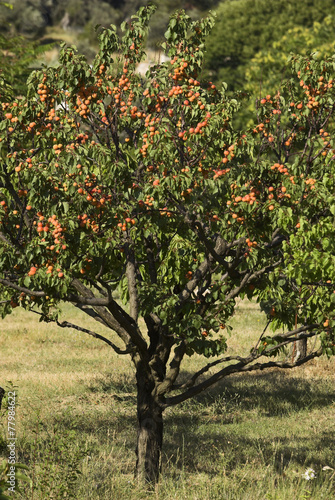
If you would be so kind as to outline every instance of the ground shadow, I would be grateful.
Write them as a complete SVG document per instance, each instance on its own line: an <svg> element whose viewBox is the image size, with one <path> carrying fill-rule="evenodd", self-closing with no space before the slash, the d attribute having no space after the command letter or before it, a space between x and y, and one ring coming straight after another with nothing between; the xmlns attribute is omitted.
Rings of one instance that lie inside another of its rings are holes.
<svg viewBox="0 0 335 500"><path fill-rule="evenodd" d="M250 374L236 374L222 380L214 386L210 390L200 394L186 404L201 404L210 407L214 404L219 412L225 413L227 409L239 407L238 409L247 411L257 408L264 414L271 416L282 415L294 411L326 407L335 402L335 383L330 380L326 381L321 379L307 379L289 376L280 371L271 371L273 372Z"/></svg>
<svg viewBox="0 0 335 500"><path fill-rule="evenodd" d="M190 472L203 472L210 475L217 473L217 464L221 461L224 468L232 474L237 467L250 462L250 456L265 464L271 464L276 472L282 473L290 463L304 465L310 461L311 450L315 450L313 457L313 466L318 467L335 465L322 463L321 454L317 450L328 449L328 456L335 456L335 446L333 436L329 429L320 428L306 433L307 437L284 435L276 430L275 426L281 417L291 413L298 420L300 415L317 408L327 408L335 402L334 384L290 377L276 370L265 374L261 373L245 375L239 374L222 381L205 394L200 394L195 398L167 411L165 415L164 464L173 464L172 470L178 471L181 467ZM95 433L97 450L110 446L110 435L112 431L115 436L115 444L119 443L130 457L134 453L136 442L136 386L129 376L115 380L115 374L109 374L103 381L99 380L93 381L88 387L87 395L77 399L73 407L58 413L53 417L60 429L74 430L83 442ZM260 416L269 425L266 433L257 430L256 421L252 438L247 427ZM99 412L99 400L103 405L104 411ZM96 401L98 406L91 404Z"/></svg>

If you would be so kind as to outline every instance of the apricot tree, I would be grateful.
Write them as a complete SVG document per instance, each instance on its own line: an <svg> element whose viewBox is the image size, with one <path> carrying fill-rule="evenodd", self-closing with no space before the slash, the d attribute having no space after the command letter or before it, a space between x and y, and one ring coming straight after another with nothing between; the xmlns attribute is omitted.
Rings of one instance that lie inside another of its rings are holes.
<svg viewBox="0 0 335 500"><path fill-rule="evenodd" d="M172 16L162 47L170 61L150 67L145 79L136 73L136 66L144 55L143 43L153 7L146 7L122 26L125 35L119 40L114 27L99 31L100 48L92 67L71 47L62 47L59 66L31 74L28 98L12 98L5 90L1 92L0 249L0 275L3 315L18 306L37 312L43 321L56 321L60 327L76 329L108 344L117 354L130 356L136 369L138 430L136 471L139 477L154 483L158 477L162 443L164 410L200 393L230 374L272 368L292 368L323 354L334 355L334 212L334 116L333 59L318 61L310 57L292 57L292 76L280 92L262 97L257 108L257 126L251 130L234 130L232 116L240 103L226 96L224 83L219 89L210 82L200 81L205 39L214 22L212 16L194 23L181 11ZM238 297L259 300L274 331L263 331L247 355L225 356L229 327ZM105 327L105 337L84 325L58 319L57 307L63 302L71 303ZM287 361L283 350L295 341L314 337L316 341L303 359ZM180 376L183 359L195 353L214 359L188 377Z"/></svg>

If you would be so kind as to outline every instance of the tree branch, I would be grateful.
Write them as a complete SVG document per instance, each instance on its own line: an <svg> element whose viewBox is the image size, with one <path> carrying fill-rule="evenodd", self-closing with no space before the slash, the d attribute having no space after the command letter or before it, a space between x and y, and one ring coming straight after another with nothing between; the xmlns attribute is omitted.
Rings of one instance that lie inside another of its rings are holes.
<svg viewBox="0 0 335 500"><path fill-rule="evenodd" d="M250 272L245 275L240 284L231 291L227 296L225 300L225 302L227 302L232 299L236 297L241 291L246 284L250 281L255 279L264 274L272 270L276 267L282 262L281 259L276 262L268 266L266 266L259 270L254 272Z"/></svg>
<svg viewBox="0 0 335 500"><path fill-rule="evenodd" d="M15 245L9 240L7 238L1 231L0 233L0 240L2 241L9 246L14 247L15 249Z"/></svg>
<svg viewBox="0 0 335 500"><path fill-rule="evenodd" d="M283 346L295 341L310 337L315 336L315 332L305 334L304 332L317 328L319 325L315 324L303 326L283 334L276 335L272 338L276 340L283 340L283 342L267 349L261 352L257 350L259 344L271 321L269 321L263 331L255 346L248 357L244 358L240 356L230 356L217 360L206 365L192 376L187 382L179 386L174 386L173 389L185 389L193 386L197 379L211 368L219 364L230 361L237 360L246 364L256 360L265 355L265 351L268 354Z"/></svg>
<svg viewBox="0 0 335 500"><path fill-rule="evenodd" d="M45 292L41 290L35 291L22 286L16 284L11 281L6 279L0 278L0 284L4 285L5 287L13 289L22 293L24 293L28 295L33 295L36 297L45 297L46 293Z"/></svg>
<svg viewBox="0 0 335 500"><path fill-rule="evenodd" d="M295 339L293 340L296 340L303 337L296 338L297 335L298 337L300 333L301 333L319 328L321 326L318 324L312 324L310 325L306 325L295 329L284 334L277 334L273 336L274 341L275 340L285 340L291 337L295 336Z"/></svg>
<svg viewBox="0 0 335 500"><path fill-rule="evenodd" d="M137 323L138 317L138 296L136 284L136 275L135 258L133 250L128 246L127 251L127 255L126 274L128 283L129 299L130 315L133 320Z"/></svg>
<svg viewBox="0 0 335 500"><path fill-rule="evenodd" d="M206 257L194 273L194 277L188 282L184 289L179 295L179 299L180 303L185 302L196 288L201 280L203 279L210 270L213 263L216 259L211 255ZM216 255L223 254L227 247L227 243L223 239L219 237L216 242L215 248L211 251Z"/></svg>
<svg viewBox="0 0 335 500"><path fill-rule="evenodd" d="M183 390L188 388L193 387L197 379L202 375L208 371L213 367L225 362L234 361L241 361L245 358L243 358L239 356L228 356L224 358L222 358L213 362L209 363L197 372L189 379L184 383L183 384L174 386L173 389Z"/></svg>
<svg viewBox="0 0 335 500"><path fill-rule="evenodd" d="M131 317L120 307L112 297L109 290L108 298L103 300L108 302L101 304L108 308L100 307L99 303L95 304L93 302L94 309L107 325L117 333L124 342L126 346L131 342L136 346L137 346L143 357L147 357L147 345L138 327ZM87 302L84 302L85 306L89 301L93 301L94 293L76 278L72 284L84 297Z"/></svg>
<svg viewBox="0 0 335 500"><path fill-rule="evenodd" d="M104 326L108 328L110 328L110 327L101 317L94 309L87 306L83 306L79 304L75 304L73 305L85 314L91 317L95 320L100 323Z"/></svg>
<svg viewBox="0 0 335 500"><path fill-rule="evenodd" d="M134 346L129 346L125 351L116 346L115 344L105 337L93 331L67 321L60 322L57 320L52 319L46 316L38 311L31 309L31 313L32 312L41 316L44 317L46 322L52 322L56 323L59 327L64 328L71 328L85 333L97 339L101 340L111 347L112 347L114 351L118 354L123 355L128 354L134 351Z"/></svg>
<svg viewBox="0 0 335 500"><path fill-rule="evenodd" d="M170 364L170 369L168 373L162 382L156 386L156 390L155 392L158 396L163 395L170 390L178 376L180 371L180 367L181 363L186 351L186 341L183 340L174 350L174 356Z"/></svg>
<svg viewBox="0 0 335 500"><path fill-rule="evenodd" d="M301 365L313 359L322 355L322 347L316 351L313 352L304 358L291 363L284 361L274 361L263 363L258 363L252 364L243 360L235 364L227 366L203 382L194 387L192 387L181 394L166 399L162 407L166 408L182 402L202 392L220 380L232 374L258 370L262 370L275 367L288 369L289 368L293 368Z"/></svg>
<svg viewBox="0 0 335 500"><path fill-rule="evenodd" d="M216 240L215 245L206 237L204 230L201 224L198 222L194 224L198 230L198 233L200 237L200 241L202 241L207 249L209 253L212 257L214 259L222 265L223 265L226 270L229 268L227 264L222 257L228 249L232 247L233 243L228 245L227 243L222 237L218 236ZM242 241L245 241L244 237Z"/></svg>
<svg viewBox="0 0 335 500"><path fill-rule="evenodd" d="M130 346L125 350L123 350L116 346L115 344L105 337L97 333L69 322L65 321L62 322L56 321L57 325L63 328L72 328L79 331L83 332L97 339L101 340L111 347L112 347L114 351L118 354L123 355L129 354L134 351L134 346Z"/></svg>

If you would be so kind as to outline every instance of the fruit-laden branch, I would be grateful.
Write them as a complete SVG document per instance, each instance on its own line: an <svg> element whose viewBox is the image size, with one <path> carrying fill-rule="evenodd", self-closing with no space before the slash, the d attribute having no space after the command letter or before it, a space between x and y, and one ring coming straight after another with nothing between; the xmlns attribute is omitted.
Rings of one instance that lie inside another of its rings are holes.
<svg viewBox="0 0 335 500"><path fill-rule="evenodd" d="M184 303L190 298L193 293L208 274L213 272L212 266L215 262L212 256L210 255L205 257L203 261L196 270L192 279L188 282L183 290L179 294L179 300L176 306L176 313L177 315L182 308ZM187 341L183 340L176 348L174 352L174 356L170 364L170 369L167 376L163 379L165 380L159 384L158 394L162 394L168 392L173 385L179 374L181 364L186 351ZM226 246L222 244L223 240L221 238L215 246L216 250L220 252L225 250ZM208 281L208 287L210 283L210 278Z"/></svg>
<svg viewBox="0 0 335 500"><path fill-rule="evenodd" d="M272 271L282 263L281 259L276 262L268 266L266 266L259 270L254 272L251 271L244 276L240 284L231 291L227 296L225 300L225 302L227 302L232 299L238 296L239 294L246 285L250 282L257 279L259 277Z"/></svg>
<svg viewBox="0 0 335 500"><path fill-rule="evenodd" d="M210 257L206 257L204 260L196 270L192 278L186 285L184 289L180 292L179 297L179 303L180 307L184 302L186 302L202 280L207 275L211 268L212 260Z"/></svg>
<svg viewBox="0 0 335 500"><path fill-rule="evenodd" d="M228 249L228 244L223 238L219 236L216 241L214 246L212 241L206 237L205 232L200 222L196 222L194 226L197 230L200 241L204 244L212 258L223 266L226 271L228 270L228 265L224 258L225 253ZM245 238L242 238L243 242L245 242ZM233 246L230 244L229 249Z"/></svg>
<svg viewBox="0 0 335 500"><path fill-rule="evenodd" d="M245 237L229 243L219 236L217 238L214 245L212 241L207 238L203 227L200 222L193 223L189 219L188 222L196 229L201 242L203 242L207 249L210 255L209 260L218 262L230 276L236 269L240 263L240 258L243 253L245 241ZM245 274L239 286L233 290L227 300L236 296L248 282L255 279L263 274L272 270L280 264L281 260L280 260L258 271ZM231 249L237 245L235 256L232 262L228 263L225 259L226 256ZM283 240L283 237L279 238L275 230L272 241L268 246L271 247L275 245L280 238L280 244Z"/></svg>
<svg viewBox="0 0 335 500"><path fill-rule="evenodd" d="M194 277L187 283L184 289L179 295L179 300L180 304L181 304L188 300L194 290L195 290L199 283L206 275L210 270L212 265L215 261L213 255L208 255L210 256L206 257L194 273ZM223 255L226 250L227 246L226 242L222 238L218 238L213 251L217 254Z"/></svg>
<svg viewBox="0 0 335 500"><path fill-rule="evenodd" d="M173 196L170 192L171 198L174 202L178 210L183 216L186 223L197 235L199 239L205 246L209 253L210 259L218 262L223 266L226 271L230 268L224 258L228 252L233 246L245 243L245 237L239 239L239 240L232 242L228 244L226 240L221 236L217 236L214 242L206 237L205 231L201 222L194 220L194 216L188 212L186 208L179 203Z"/></svg>
<svg viewBox="0 0 335 500"><path fill-rule="evenodd" d="M27 214L28 213L24 211L24 205L17 193L16 190L13 185L10 178L10 174L8 172L7 165L8 164L4 163L4 168L3 168L5 176L5 186L15 202L17 206L21 207L22 211L23 217L24 222L27 228L31 228L31 222Z"/></svg>
<svg viewBox="0 0 335 500"><path fill-rule="evenodd" d="M65 301L74 303L75 304L95 306L104 306L106 307L110 305L111 300L108 298L95 297L92 293L92 297L85 297L80 295L70 294L64 297L57 294L53 297L61 299ZM32 295L38 298L42 298L47 297L48 293L42 290L33 290L26 287L20 285L8 279L0 278L0 283L6 287L20 292L28 295Z"/></svg>
<svg viewBox="0 0 335 500"><path fill-rule="evenodd" d="M163 394L169 391L172 387L178 376L180 370L180 366L186 351L186 342L182 342L174 351L174 356L170 364L170 369L167 375L161 383L157 391L158 394ZM198 285L201 279L210 271L211 265L215 259L211 256L205 258L205 259L195 272L193 277L187 284L185 288L179 295L179 307L187 300ZM258 278L258 277L271 271L281 263L281 260L278 261L257 271L247 273L243 278L240 284L229 293L226 298L225 303L239 295L242 289L251 281ZM215 253L225 252L227 248L227 243L219 237L214 248ZM256 360L255 356L252 360Z"/></svg>
<svg viewBox="0 0 335 500"><path fill-rule="evenodd" d="M44 297L48 294L42 290L34 291L22 286L18 285L15 283L7 279L1 278L0 279L0 284L4 285L5 287L10 288L25 294L29 295L33 295L36 297Z"/></svg>

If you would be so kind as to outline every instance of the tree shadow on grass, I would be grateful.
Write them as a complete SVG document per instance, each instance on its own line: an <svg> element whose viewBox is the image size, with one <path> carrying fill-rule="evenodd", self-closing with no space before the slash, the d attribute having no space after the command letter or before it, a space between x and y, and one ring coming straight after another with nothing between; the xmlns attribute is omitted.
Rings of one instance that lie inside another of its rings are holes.
<svg viewBox="0 0 335 500"><path fill-rule="evenodd" d="M118 401L136 401L136 385L134 380L129 375L125 374L117 374L117 380L115 380L115 373L106 374L106 375L103 379L95 380L90 383L85 386L87 386L88 392L96 394L102 393L112 395Z"/></svg>
<svg viewBox="0 0 335 500"><path fill-rule="evenodd" d="M335 447L332 430L325 428L306 428L306 415L310 411L329 408L335 401L333 383L329 380L316 381L289 377L278 371L245 375L238 374L220 382L209 391L166 411L163 456L164 468L172 475L183 469L191 473L200 472L212 475L223 469L228 474L248 463L270 465L280 474L292 463L320 468L325 465L334 466ZM97 453L114 445L123 449L125 456L135 458L134 452L136 444L136 400L135 385L129 377L121 378L111 374L102 381L97 379L90 384L87 398L76 398L72 406L57 413L46 425L52 425L52 420L58 423L61 428L74 430L82 442L89 441L93 436ZM301 430L297 429L301 417L305 422ZM282 427L289 426L294 422L295 427L291 430Z"/></svg>
<svg viewBox="0 0 335 500"><path fill-rule="evenodd" d="M174 444L183 439L184 456L183 467L190 472L196 470L215 475L218 462L226 469L232 471L242 465L254 461L260 464L272 465L275 471L281 474L290 463L312 466L318 468L327 465L334 467L335 443L333 435L334 431L324 428L316 421L306 424L306 414L315 410L322 410L334 406L335 398L334 384L332 380L315 380L289 376L279 371L246 375L238 374L223 380L208 392L184 403L170 416L166 419L167 435L165 443L165 454L171 461L176 456ZM299 430L299 420L304 418L304 422Z"/></svg>
<svg viewBox="0 0 335 500"><path fill-rule="evenodd" d="M261 414L269 417L288 414L296 411L326 407L335 402L335 388L334 381L329 379L307 379L289 376L280 371L273 371L266 373L246 374L238 374L230 376L216 384L212 389L199 395L184 404L189 405L201 405L210 408L214 406L217 412L226 413L227 409L238 409L242 412L257 409Z"/></svg>
<svg viewBox="0 0 335 500"><path fill-rule="evenodd" d="M224 379L207 391L178 406L189 410L195 407L205 407L219 414L225 414L229 410L249 411L257 408L263 415L272 416L289 414L289 412L326 407L335 402L335 388L334 381L330 379L305 379L299 376L293 377L277 369L266 373L261 372L250 374L236 374ZM106 374L105 379L92 381L87 387L88 391L95 394L102 393L112 395L117 401L136 401L136 384L131 376L117 374L117 381L114 373ZM187 378L192 375L184 372L183 378Z"/></svg>
<svg viewBox="0 0 335 500"><path fill-rule="evenodd" d="M335 403L335 388L332 380L317 380L288 376L279 370L266 373L248 374L237 374L221 381L208 391L201 394L165 412L164 418L166 423L173 419L175 428L182 430L199 425L202 421L217 420L221 424L236 424L257 414L257 418L262 417L283 417L310 410L326 408ZM124 404L133 409L134 415L131 419L132 425L136 420L136 385L129 376L119 377L115 381L115 374L109 374L105 379L92 382L88 387L89 392L99 399L99 394L108 399L104 402L113 408L114 402L120 405ZM121 421L125 424L124 414Z"/></svg>
<svg viewBox="0 0 335 500"><path fill-rule="evenodd" d="M311 467L319 471L326 465L335 467L334 458L335 448L333 438L333 432L329 431L320 432L318 436L300 437L295 436L287 437L279 437L274 428L273 437L257 438L247 436L242 432L238 434L225 433L222 429L220 433L207 430L206 435L196 435L191 429L183 434L184 450L179 449L177 454L175 449L176 442L180 442L180 436L168 435L164 446L165 462L174 463L177 469L182 467L184 471L191 473L197 472L214 475L223 470L228 474L248 464L255 464L255 468L271 466L277 474L283 474L289 465Z"/></svg>

